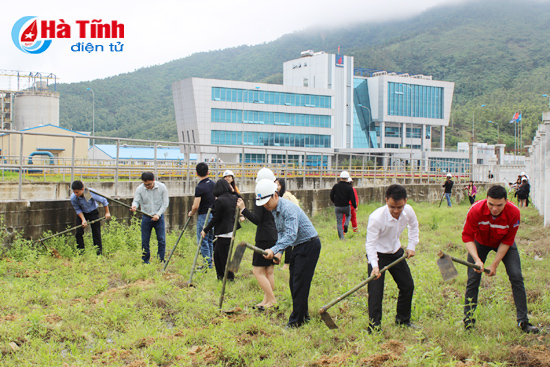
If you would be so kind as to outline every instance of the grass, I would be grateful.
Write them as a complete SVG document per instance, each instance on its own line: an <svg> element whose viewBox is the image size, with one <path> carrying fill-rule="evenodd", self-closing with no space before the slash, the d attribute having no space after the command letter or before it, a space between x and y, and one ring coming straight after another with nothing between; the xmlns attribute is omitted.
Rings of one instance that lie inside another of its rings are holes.
<svg viewBox="0 0 550 367"><path fill-rule="evenodd" d="M409 261L416 287L413 302L413 322L423 328L416 331L393 326L397 289L391 277L387 277L382 332L372 335L366 334L368 301L366 287L328 310L340 329L330 331L318 317L319 308L367 277L364 238L368 216L378 205L360 204L358 215L360 233L349 233L344 243L338 240L333 212L328 209L313 218L323 246L312 285L310 303L312 322L296 330L283 329L291 310L287 271L276 270L276 295L281 309L261 314L250 307L262 299L262 294L252 274L250 251L246 253L235 283L227 284L224 311L238 307L241 311L231 314L220 312L217 307L221 288L214 271L196 273L194 277L195 288L185 287L196 248L194 228L184 236L165 273L161 272L162 264L142 265L140 257L140 230L137 221L129 227L113 220L103 228L104 256L98 258L89 247L83 255L76 254L74 237L53 238L46 245L58 250L63 258L54 258L41 247L33 247L20 237L0 261L0 364L4 366L203 366L546 366L550 365L549 334L525 335L515 327L515 310L509 283L502 264L494 278L483 277L475 332L465 333L461 321L467 269L457 264L459 277L447 283L443 282L436 264L436 251L441 249L456 256L466 257L461 238L461 230L468 207L464 202L449 209L426 203L411 203L416 210L421 229L417 255ZM517 242L521 252L531 320L536 324L550 324L548 283L550 243L548 234L536 210L522 209L523 223L520 228ZM253 241L256 227L247 222L237 236L237 240ZM178 233L168 235L168 250L173 247Z"/></svg>

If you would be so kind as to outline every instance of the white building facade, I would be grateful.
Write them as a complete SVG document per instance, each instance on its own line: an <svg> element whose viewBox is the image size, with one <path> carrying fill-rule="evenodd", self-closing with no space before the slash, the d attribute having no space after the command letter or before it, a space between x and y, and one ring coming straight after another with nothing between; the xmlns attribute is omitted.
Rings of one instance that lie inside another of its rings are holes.
<svg viewBox="0 0 550 367"><path fill-rule="evenodd" d="M173 93L179 141L194 144L200 160L208 159L210 155L218 154L227 162L281 163L290 154L289 161L306 161L310 165L331 159L325 156L337 153L370 153L415 160L418 166L421 159L429 158L432 150L432 128L440 130L439 157L444 149L445 128L449 123L454 87L454 83L434 80L429 76L403 74L355 68L353 57L322 52L305 51L300 58L283 63L283 85L209 79L191 78L173 83ZM307 149L310 153L308 157L291 152L293 148ZM386 160L383 165L393 164Z"/></svg>

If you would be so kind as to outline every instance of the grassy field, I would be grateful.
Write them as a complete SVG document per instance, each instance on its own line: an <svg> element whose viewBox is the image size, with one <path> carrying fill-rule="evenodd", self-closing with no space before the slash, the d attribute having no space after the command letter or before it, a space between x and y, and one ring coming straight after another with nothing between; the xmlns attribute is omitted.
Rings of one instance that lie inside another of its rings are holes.
<svg viewBox="0 0 550 367"><path fill-rule="evenodd" d="M251 307L262 299L262 294L252 274L251 253L247 252L235 281L227 285L223 310L238 309L230 315L217 309L222 283L217 281L214 271L196 273L192 289L185 286L196 247L193 228L184 236L166 272L162 273L160 264L142 265L140 257L140 233L137 221L129 228L113 220L103 228L104 256L96 257L91 249L83 255L75 255L73 236L49 240L47 245L58 250L63 258L56 258L42 248L32 248L21 238L0 258L0 365L5 366L405 366L550 366L549 336L546 329L539 335L526 335L516 327L515 312L510 286L502 264L494 278L483 277L475 332L465 333L462 323L462 307L467 268L457 265L460 276L449 282L443 282L436 263L436 251L441 249L455 256L465 258L466 252L461 241L461 230L468 207L465 202L449 209L426 203L412 203L420 223L420 240L416 256L409 261L416 286L413 302L413 322L422 328L415 331L394 326L397 289L391 277L387 277L382 332L369 335L366 331L368 320L366 287L329 310L339 329L330 331L318 316L319 308L367 277L364 240L368 216L378 205L360 204L358 215L360 233L350 233L344 242L338 241L333 211L327 210L313 218L323 246L312 285L310 300L311 322L299 329L284 330L291 308L287 271L276 269L276 294L280 307L278 311L258 312ZM522 221L517 240L521 253L531 321L537 325L550 325L549 276L550 239L536 210L522 209ZM253 242L256 227L247 222L237 235L237 241ZM179 233L168 235L168 249L172 248Z"/></svg>

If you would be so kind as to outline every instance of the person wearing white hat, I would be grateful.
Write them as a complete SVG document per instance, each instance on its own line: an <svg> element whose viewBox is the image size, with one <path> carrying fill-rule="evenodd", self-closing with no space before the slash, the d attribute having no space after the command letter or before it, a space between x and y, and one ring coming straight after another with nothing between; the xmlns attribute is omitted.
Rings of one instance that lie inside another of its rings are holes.
<svg viewBox="0 0 550 367"><path fill-rule="evenodd" d="M240 192L236 185L234 173L230 170L226 170L223 174L223 177L230 185L234 194L239 198L241 197L240 194Z"/></svg>
<svg viewBox="0 0 550 367"><path fill-rule="evenodd" d="M446 176L446 180L444 183L442 187L444 188L444 194L447 202L448 208L452 207L451 200L452 189L454 184L452 180L452 175L448 172Z"/></svg>
<svg viewBox="0 0 550 367"><path fill-rule="evenodd" d="M241 215L257 226L255 241L255 246L264 250L274 246L277 240L277 231L273 216L270 211L261 206L255 206L253 211L246 208L243 200L238 198L237 205L241 211ZM258 253L254 253L252 261L253 269L253 273L264 293L264 297L262 301L254 306L260 311L262 311L272 307L276 307L277 302L274 293L274 261L266 259ZM258 172L256 180L258 182L264 179L270 182L274 182L276 178L270 169L264 167Z"/></svg>
<svg viewBox="0 0 550 367"><path fill-rule="evenodd" d="M293 246L289 272L289 285L293 302L293 309L286 327L298 327L310 320L308 309L308 301L311 284L321 249L321 243L317 232L309 219L302 209L290 201L280 199L277 190L277 185L268 179L263 179L255 186L256 206L262 206L271 212L275 220L278 236L276 244L266 251L265 259L276 259L277 264L281 261L283 249Z"/></svg>
<svg viewBox="0 0 550 367"><path fill-rule="evenodd" d="M338 236L342 241L347 232L351 215L350 202L352 207L356 209L357 208L357 204L352 186L348 182L350 175L348 171L342 171L340 175L340 179L338 183L333 186L330 193L330 198L333 203L334 202ZM342 229L342 222L345 214L345 222Z"/></svg>

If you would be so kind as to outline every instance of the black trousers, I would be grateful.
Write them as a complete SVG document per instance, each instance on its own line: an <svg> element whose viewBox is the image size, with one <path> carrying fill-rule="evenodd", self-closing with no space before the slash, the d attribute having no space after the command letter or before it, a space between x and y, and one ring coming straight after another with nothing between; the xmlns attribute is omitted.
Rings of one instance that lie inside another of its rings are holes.
<svg viewBox="0 0 550 367"><path fill-rule="evenodd" d="M369 296L368 303L370 324L373 326L380 326L382 318L382 303L383 299L385 274L389 272L398 286L399 292L397 303L396 324L410 323L412 299L414 291L414 282L406 260L392 267L386 272L382 273L381 277L368 283L368 290ZM405 250L401 249L394 254L386 254L378 253L379 265L380 269L403 256ZM371 275L372 267L369 263L367 272Z"/></svg>
<svg viewBox="0 0 550 367"><path fill-rule="evenodd" d="M217 237L217 239L214 243L214 253L213 255L216 273L219 280L223 279L225 273L225 269L229 254L229 250L231 241L231 238ZM234 280L234 273L230 271L228 273L228 280Z"/></svg>
<svg viewBox="0 0 550 367"><path fill-rule="evenodd" d="M99 221L90 225L92 233L93 244L97 249L97 254L101 256L102 250L101 227L100 221ZM84 250L85 246L83 238L84 228L80 226L76 231L75 235L78 249ZM87 213L83 213L86 220L88 222L99 219L99 213L97 209ZM77 215L76 224L81 226L82 222L81 219Z"/></svg>
<svg viewBox="0 0 550 367"><path fill-rule="evenodd" d="M320 253L321 247L321 243L318 237L297 246L293 247L290 261L289 272L289 285L293 302L293 310L290 316L288 325L298 327L309 320L308 305L309 294L312 280Z"/></svg>

